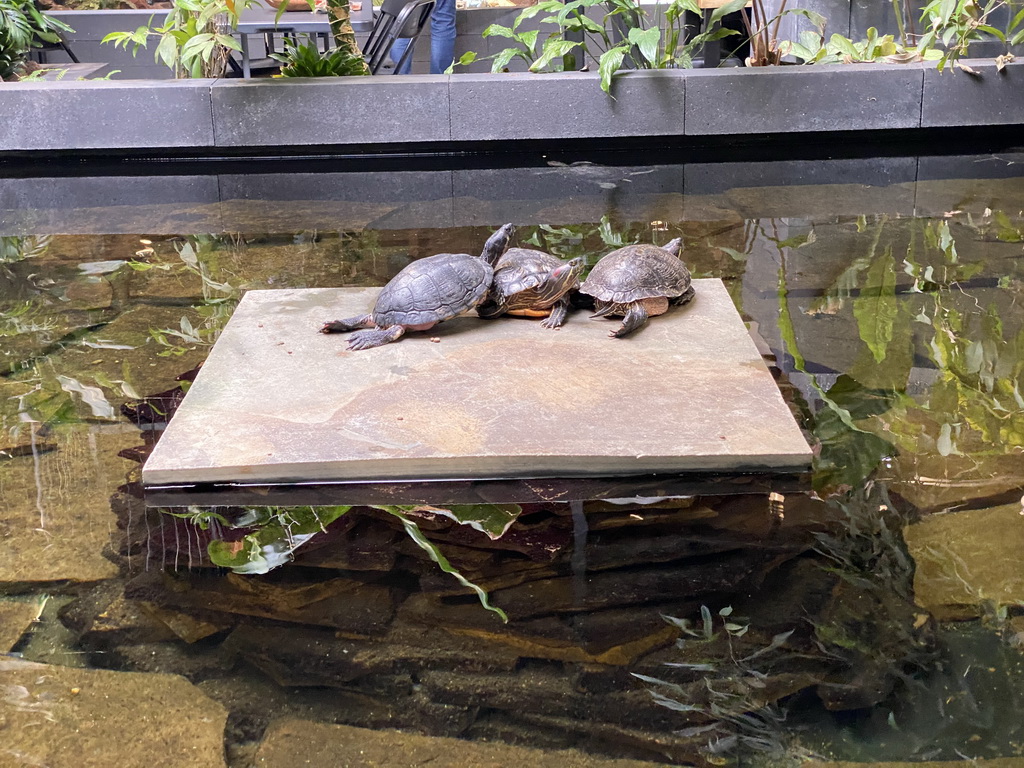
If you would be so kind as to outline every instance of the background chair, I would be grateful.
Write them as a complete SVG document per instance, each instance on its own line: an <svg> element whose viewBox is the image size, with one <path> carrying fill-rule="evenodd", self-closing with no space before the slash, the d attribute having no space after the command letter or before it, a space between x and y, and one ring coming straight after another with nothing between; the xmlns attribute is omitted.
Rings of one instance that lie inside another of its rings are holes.
<svg viewBox="0 0 1024 768"><path fill-rule="evenodd" d="M392 46L398 39L409 39L409 44L401 58L395 65L393 73L397 73L406 60L411 57L415 43L426 25L434 6L434 0L384 0L371 31L363 48L364 56L371 74L377 74L387 61Z"/></svg>
<svg viewBox="0 0 1024 768"><path fill-rule="evenodd" d="M58 51L63 50L73 63L80 63L79 60L68 45L64 38L58 33L57 35L59 39L55 42L37 40L37 45L30 50L30 58L41 64L47 64L47 53L53 51Z"/></svg>

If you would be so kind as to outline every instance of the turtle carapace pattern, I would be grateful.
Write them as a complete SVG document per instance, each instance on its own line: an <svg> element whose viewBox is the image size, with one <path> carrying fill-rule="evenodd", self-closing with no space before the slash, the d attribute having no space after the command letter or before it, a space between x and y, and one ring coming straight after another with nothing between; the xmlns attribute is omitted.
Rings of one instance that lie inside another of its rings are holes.
<svg viewBox="0 0 1024 768"><path fill-rule="evenodd" d="M326 322L321 329L322 333L355 332L348 339L348 350L361 350L383 345L397 340L408 331L423 331L479 305L485 298L492 284L493 265L505 251L514 230L513 224L505 224L486 241L480 256L443 253L417 260L403 268L381 291L371 313L351 318Z"/></svg>
<svg viewBox="0 0 1024 768"><path fill-rule="evenodd" d="M520 248L509 248L499 259L495 265L492 287L485 301L477 309L479 317L492 318L505 314L529 317L544 317L542 327L557 329L565 322L569 307L569 292L578 287L583 265L582 257L564 261L542 251Z"/></svg>
<svg viewBox="0 0 1024 768"><path fill-rule="evenodd" d="M592 317L619 316L624 318L622 325L608 334L612 337L621 338L641 327L652 316L665 313L671 305L685 304L695 296L690 273L679 257L682 241L678 238L663 247L647 244L630 245L609 253L598 262L580 288L580 292L594 297L596 313Z"/></svg>

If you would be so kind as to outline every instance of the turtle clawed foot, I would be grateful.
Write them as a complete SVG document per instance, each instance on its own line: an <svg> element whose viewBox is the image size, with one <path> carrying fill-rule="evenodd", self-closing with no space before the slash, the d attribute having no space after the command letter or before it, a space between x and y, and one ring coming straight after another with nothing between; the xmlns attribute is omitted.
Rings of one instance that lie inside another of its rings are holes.
<svg viewBox="0 0 1024 768"><path fill-rule="evenodd" d="M349 337L347 349L351 351L363 350L384 345L397 340L404 334L405 329L401 326L395 326L388 328L379 328L358 331Z"/></svg>

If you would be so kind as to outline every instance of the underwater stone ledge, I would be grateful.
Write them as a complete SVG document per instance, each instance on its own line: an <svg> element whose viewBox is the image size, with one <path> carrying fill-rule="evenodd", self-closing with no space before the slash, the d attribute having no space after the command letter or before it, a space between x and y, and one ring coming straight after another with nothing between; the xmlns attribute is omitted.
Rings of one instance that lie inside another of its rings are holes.
<svg viewBox="0 0 1024 768"><path fill-rule="evenodd" d="M271 80L93 81L8 83L0 104L0 120L8 128L0 134L0 158L11 152L105 150L120 154L168 148L201 156L216 148L255 149L317 146L327 154L340 148L369 153L392 152L394 145L435 147L450 142L514 143L524 141L608 140L643 136L678 137L682 146L691 136L770 136L951 126L1004 126L1024 123L1024 102L1017 98L1023 62L1011 63L999 74L990 62L970 61L980 78L960 72L939 75L930 64L886 65L793 66L759 69L629 71L613 87L614 100L600 90L598 73L416 75L401 77Z"/></svg>

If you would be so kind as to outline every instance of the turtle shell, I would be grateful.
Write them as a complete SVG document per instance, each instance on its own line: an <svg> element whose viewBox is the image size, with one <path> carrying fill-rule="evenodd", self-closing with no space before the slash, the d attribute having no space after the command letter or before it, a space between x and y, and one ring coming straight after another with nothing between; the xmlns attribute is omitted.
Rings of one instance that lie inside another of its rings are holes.
<svg viewBox="0 0 1024 768"><path fill-rule="evenodd" d="M666 297L673 298L684 294L691 286L690 272L679 258L663 248L648 244L640 244L623 247L608 254L597 263L579 290L601 301L625 304L647 298Z"/></svg>
<svg viewBox="0 0 1024 768"><path fill-rule="evenodd" d="M478 305L489 290L493 274L492 268L481 258L467 254L439 254L412 262L397 274L384 288L379 295L372 314L374 322L382 328L396 325L413 326L433 324L455 316Z"/></svg>
<svg viewBox="0 0 1024 768"><path fill-rule="evenodd" d="M519 248L512 248L505 252L494 266L493 290L495 299L511 296L535 288L546 280L552 271L564 265L564 262L556 257L541 251Z"/></svg>

